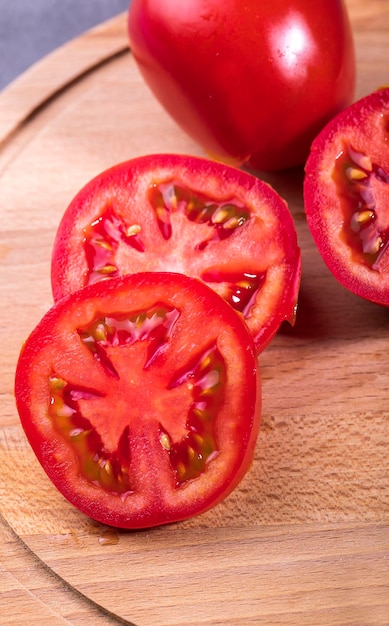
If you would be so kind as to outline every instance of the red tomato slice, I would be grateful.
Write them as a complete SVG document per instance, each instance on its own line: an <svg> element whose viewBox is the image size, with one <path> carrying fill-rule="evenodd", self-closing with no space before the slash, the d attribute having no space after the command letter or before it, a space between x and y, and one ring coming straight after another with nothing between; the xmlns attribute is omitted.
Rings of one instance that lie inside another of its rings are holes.
<svg viewBox="0 0 389 626"><path fill-rule="evenodd" d="M327 125L313 143L310 156L307 162L304 188L305 206L308 224L321 255L334 276L345 288L366 299L388 306L389 298L389 87L368 95L342 112Z"/></svg>
<svg viewBox="0 0 389 626"><path fill-rule="evenodd" d="M293 320L300 281L301 262L294 223L286 204L271 187L248 173L205 159L179 155L150 155L119 164L100 174L80 191L65 212L57 233L52 258L52 286L55 300L88 284L120 275L143 271L169 271L183 273L203 280L245 317L259 352L268 343L284 320Z"/></svg>
<svg viewBox="0 0 389 626"><path fill-rule="evenodd" d="M259 379L254 344L245 324L235 311L201 281L180 274L144 273L96 283L62 299L46 314L25 343L18 362L15 384L16 401L22 424L35 454L52 481L63 495L85 514L103 523L124 528L149 527L181 520L206 511L228 495L244 476L252 461L260 420Z"/></svg>

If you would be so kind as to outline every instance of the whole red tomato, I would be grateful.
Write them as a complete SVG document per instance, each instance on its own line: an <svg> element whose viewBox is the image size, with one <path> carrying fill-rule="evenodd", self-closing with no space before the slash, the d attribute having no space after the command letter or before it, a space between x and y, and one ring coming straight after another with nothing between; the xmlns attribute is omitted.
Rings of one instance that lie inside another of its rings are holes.
<svg viewBox="0 0 389 626"><path fill-rule="evenodd" d="M353 100L355 80L355 61L352 34L343 0L244 0L164 0L131 0L128 21L130 46L145 80L157 98L177 123L213 157L262 170L277 170L301 164L305 160L312 140L327 121Z"/></svg>

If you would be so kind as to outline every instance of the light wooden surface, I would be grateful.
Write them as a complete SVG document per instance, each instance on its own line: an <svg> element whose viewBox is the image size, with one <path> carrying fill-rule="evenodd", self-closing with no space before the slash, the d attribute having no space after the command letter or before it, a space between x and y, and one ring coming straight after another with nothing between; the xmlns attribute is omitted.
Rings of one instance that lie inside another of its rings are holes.
<svg viewBox="0 0 389 626"><path fill-rule="evenodd" d="M334 281L322 263L306 228L301 195L301 174L268 177L289 202L296 221L303 257L303 275L298 320L294 329L284 329L260 358L263 382L263 419L253 467L238 489L225 502L207 514L179 525L141 532L118 532L90 521L64 501L49 482L32 454L19 425L13 398L13 375L21 343L52 303L49 276L51 248L56 227L67 204L82 185L102 169L131 156L153 152L201 152L164 114L141 80L128 51L124 15L86 34L36 65L0 95L0 326L3 340L0 367L0 465L3 473L0 483L0 625L31 625L134 623L138 626L262 625L389 626L389 461L388 355L389 311L355 298ZM389 4L387 0L348 0L356 41L358 65L357 97L389 81Z"/></svg>

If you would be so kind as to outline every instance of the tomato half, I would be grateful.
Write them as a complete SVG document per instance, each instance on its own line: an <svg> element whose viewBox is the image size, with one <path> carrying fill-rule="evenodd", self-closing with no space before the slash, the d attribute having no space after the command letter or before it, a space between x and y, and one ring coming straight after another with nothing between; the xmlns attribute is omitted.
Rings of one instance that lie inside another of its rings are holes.
<svg viewBox="0 0 389 626"><path fill-rule="evenodd" d="M93 179L78 193L66 211L59 226L52 255L52 281L53 293L56 300L88 284L120 275L144 271L168 271L179 272L202 279L245 317L259 351L268 343L284 320L293 319L300 281L301 261L294 224L286 203L266 184L247 173L209 160L179 155L149 155L116 165Z"/></svg>
<svg viewBox="0 0 389 626"><path fill-rule="evenodd" d="M142 273L92 285L61 300L48 312L29 337L22 350L16 371L15 392L21 421L31 445L48 476L64 496L85 514L103 523L124 528L141 528L182 520L205 511L227 496L242 478L251 464L259 426L260 396L259 379L254 346L245 324L232 308L202 282L185 276L166 273Z"/></svg>
<svg viewBox="0 0 389 626"><path fill-rule="evenodd" d="M352 101L355 82L355 62L353 40L347 13L342 0L185 0L177 5L177 0L132 0L128 16L128 26L130 47L144 79L158 100L179 125L212 156L236 164L247 163L257 170L278 170L304 163L312 140L328 120Z"/></svg>
<svg viewBox="0 0 389 626"><path fill-rule="evenodd" d="M389 87L366 96L342 112L326 126L314 142L307 164L304 188L305 206L308 224L321 255L332 273L345 288L366 299L388 306L389 302Z"/></svg>

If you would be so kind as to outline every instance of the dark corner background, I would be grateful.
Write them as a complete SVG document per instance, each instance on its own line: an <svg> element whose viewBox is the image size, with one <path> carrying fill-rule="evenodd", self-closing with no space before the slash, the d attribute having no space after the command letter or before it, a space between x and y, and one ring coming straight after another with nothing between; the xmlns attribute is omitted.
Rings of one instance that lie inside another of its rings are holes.
<svg viewBox="0 0 389 626"><path fill-rule="evenodd" d="M38 60L68 41L80 35L87 30L123 11L127 11L131 0L0 0L0 91Z"/></svg>

